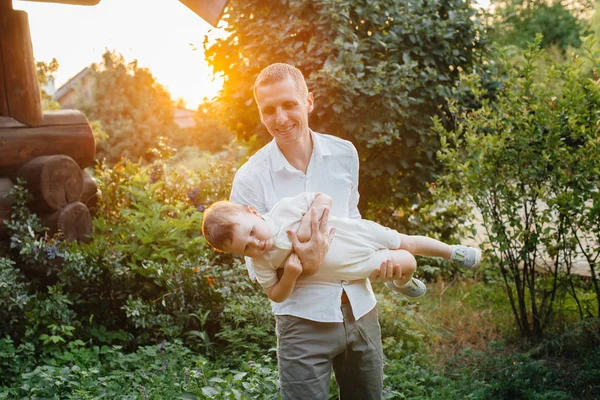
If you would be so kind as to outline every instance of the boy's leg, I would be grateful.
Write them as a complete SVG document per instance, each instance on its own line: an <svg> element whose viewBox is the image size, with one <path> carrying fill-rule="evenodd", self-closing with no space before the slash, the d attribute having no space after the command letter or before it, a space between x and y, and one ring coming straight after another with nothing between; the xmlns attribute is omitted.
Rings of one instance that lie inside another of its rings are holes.
<svg viewBox="0 0 600 400"><path fill-rule="evenodd" d="M400 248L409 252L414 255L434 257L440 257L456 264L470 268L474 268L479 265L481 258L481 251L477 248L460 245L449 245L432 238L423 236L416 236L400 234L401 238Z"/></svg>
<svg viewBox="0 0 600 400"><path fill-rule="evenodd" d="M413 254L406 250L391 250L390 252L392 264L395 265L400 265L402 269L402 278L392 281L398 286L402 286L406 284L412 277L416 269L417 264Z"/></svg>
<svg viewBox="0 0 600 400"><path fill-rule="evenodd" d="M400 249L405 250L414 255L433 257L440 257L449 260L452 254L452 246L429 237L421 236L400 234L401 238Z"/></svg>

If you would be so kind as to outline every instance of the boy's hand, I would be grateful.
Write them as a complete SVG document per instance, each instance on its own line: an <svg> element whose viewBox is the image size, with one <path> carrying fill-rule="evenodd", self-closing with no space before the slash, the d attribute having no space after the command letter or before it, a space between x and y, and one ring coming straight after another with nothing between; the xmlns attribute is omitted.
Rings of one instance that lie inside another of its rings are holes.
<svg viewBox="0 0 600 400"><path fill-rule="evenodd" d="M287 259L283 269L285 274L290 276L292 278L296 278L302 274L303 268L302 264L299 258L293 251Z"/></svg>
<svg viewBox="0 0 600 400"><path fill-rule="evenodd" d="M296 233L290 230L286 231L292 243L294 251L300 259L303 266L304 275L311 275L315 273L322 263L333 239L335 232L335 228L328 229L328 223L329 209L325 208L323 212L320 223L315 213L311 213L311 236L309 240L303 243L299 241Z"/></svg>
<svg viewBox="0 0 600 400"><path fill-rule="evenodd" d="M369 277L372 282L378 281L382 281L397 280L402 278L402 268L400 264L392 265L392 260L387 260L381 263L380 269L375 269Z"/></svg>

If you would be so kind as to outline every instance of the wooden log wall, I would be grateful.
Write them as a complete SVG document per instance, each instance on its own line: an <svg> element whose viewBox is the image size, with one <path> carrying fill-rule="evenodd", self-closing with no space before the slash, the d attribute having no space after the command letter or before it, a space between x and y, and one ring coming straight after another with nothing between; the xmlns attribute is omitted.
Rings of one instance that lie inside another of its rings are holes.
<svg viewBox="0 0 600 400"><path fill-rule="evenodd" d="M91 214L96 211L97 187L94 181L84 169L92 165L95 152L95 142L91 128L86 118L81 112L74 110L44 111L41 123L35 128L7 117L0 117L0 196L8 192L19 178L26 180L26 186L34 198L31 208L38 214L52 233L60 231L67 240L86 241L86 236L92 232ZM9 218L13 199L7 197L0 201L0 220ZM3 222L0 226L0 233L7 233Z"/></svg>
<svg viewBox="0 0 600 400"><path fill-rule="evenodd" d="M32 126L39 125L43 117L40 91L30 35L28 17L26 12L12 9L12 4L4 0L0 2L0 116L9 116L25 124Z"/></svg>

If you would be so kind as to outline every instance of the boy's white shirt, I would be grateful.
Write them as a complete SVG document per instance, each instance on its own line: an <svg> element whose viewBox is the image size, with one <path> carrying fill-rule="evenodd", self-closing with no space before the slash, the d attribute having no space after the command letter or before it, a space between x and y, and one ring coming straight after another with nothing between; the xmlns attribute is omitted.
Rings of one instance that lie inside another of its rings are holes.
<svg viewBox="0 0 600 400"><path fill-rule="evenodd" d="M303 192L322 192L332 197L333 203L329 215L339 217L360 218L358 207L358 155L353 145L348 141L332 136L311 132L313 143L313 153L306 174L290 165L273 140L251 157L238 171L234 179L230 200L243 205L250 205L262 214L266 214L282 198L295 196ZM340 308L342 291L345 290L352 306L354 316L357 320L375 307L376 301L370 283L366 279L357 281L323 280L318 277L299 277L294 290L288 299L280 303L270 302L275 315L290 315L321 322L344 322ZM250 258L246 258L246 264L251 279L256 279Z"/></svg>
<svg viewBox="0 0 600 400"><path fill-rule="evenodd" d="M398 232L370 221L359 219L338 218L331 216L329 220L329 227L335 227L336 231L328 253L320 267L313 276L326 280L355 280L367 278L375 268L379 267L384 260L392 258L389 249L396 249L400 247L401 236ZM257 281L265 288L269 288L278 282L277 269L282 267L285 260L293 249L292 243L286 233L287 230L297 231L302 217L306 214L317 194L305 192L295 197L285 198L276 204L271 211L262 216L274 233L274 245L272 249L261 256L252 259Z"/></svg>

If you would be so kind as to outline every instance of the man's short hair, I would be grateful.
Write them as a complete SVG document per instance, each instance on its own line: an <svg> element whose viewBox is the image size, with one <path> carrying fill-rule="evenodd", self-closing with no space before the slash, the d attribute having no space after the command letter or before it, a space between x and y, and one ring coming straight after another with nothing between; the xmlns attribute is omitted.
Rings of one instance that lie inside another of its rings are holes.
<svg viewBox="0 0 600 400"><path fill-rule="evenodd" d="M233 241L234 230L237 223L235 216L248 210L245 206L235 203L227 201L218 201L205 210L203 215L202 230L202 234L211 246L218 251L223 251L224 247Z"/></svg>
<svg viewBox="0 0 600 400"><path fill-rule="evenodd" d="M309 91L304 77L301 71L297 68L289 64L283 63L275 63L266 67L260 72L255 81L253 89L255 100L256 98L256 89L260 86L276 83L284 80L290 77L294 82L297 88L303 96L308 96Z"/></svg>

